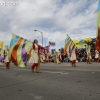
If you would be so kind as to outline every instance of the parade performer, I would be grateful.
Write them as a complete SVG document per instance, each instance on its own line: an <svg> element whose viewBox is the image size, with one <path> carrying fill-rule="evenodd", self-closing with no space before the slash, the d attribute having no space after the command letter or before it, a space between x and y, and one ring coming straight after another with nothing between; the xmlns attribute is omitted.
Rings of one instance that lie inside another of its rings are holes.
<svg viewBox="0 0 100 100"><path fill-rule="evenodd" d="M6 52L5 50L5 56L6 54L5 59L6 68L9 69L10 67L10 61L8 56L9 50L8 48Z"/></svg>
<svg viewBox="0 0 100 100"><path fill-rule="evenodd" d="M3 58L0 53L0 65L4 65L2 63Z"/></svg>
<svg viewBox="0 0 100 100"><path fill-rule="evenodd" d="M41 52L40 55L40 62L43 63L44 63L43 58L43 56Z"/></svg>
<svg viewBox="0 0 100 100"><path fill-rule="evenodd" d="M99 54L98 50L95 50L95 62L99 62Z"/></svg>
<svg viewBox="0 0 100 100"><path fill-rule="evenodd" d="M46 53L46 62L49 62L49 58L50 54L48 53Z"/></svg>
<svg viewBox="0 0 100 100"><path fill-rule="evenodd" d="M59 60L60 55L59 52L56 52L56 62L57 64L61 64L60 59Z"/></svg>
<svg viewBox="0 0 100 100"><path fill-rule="evenodd" d="M46 58L45 51L42 52L42 58L45 65L46 62Z"/></svg>
<svg viewBox="0 0 100 100"><path fill-rule="evenodd" d="M7 54L4 49L3 54L3 63L5 62L6 54Z"/></svg>
<svg viewBox="0 0 100 100"><path fill-rule="evenodd" d="M91 59L92 59L91 55L90 46L89 44L86 48L87 58L87 64L91 64Z"/></svg>
<svg viewBox="0 0 100 100"><path fill-rule="evenodd" d="M76 67L76 54L75 47L72 48L72 49L70 61L71 61L72 66Z"/></svg>
<svg viewBox="0 0 100 100"><path fill-rule="evenodd" d="M59 48L58 57L60 62L62 62L61 51Z"/></svg>
<svg viewBox="0 0 100 100"><path fill-rule="evenodd" d="M34 68L36 67L36 72L39 73L40 71L40 49L46 49L38 44L38 40L36 38L33 43L33 47L31 48L33 48L33 52L30 58L29 63L33 63L32 67L31 65L32 72L34 72Z"/></svg>
<svg viewBox="0 0 100 100"><path fill-rule="evenodd" d="M88 53L87 56L87 64L91 64L91 60L92 56L91 58L91 53Z"/></svg>

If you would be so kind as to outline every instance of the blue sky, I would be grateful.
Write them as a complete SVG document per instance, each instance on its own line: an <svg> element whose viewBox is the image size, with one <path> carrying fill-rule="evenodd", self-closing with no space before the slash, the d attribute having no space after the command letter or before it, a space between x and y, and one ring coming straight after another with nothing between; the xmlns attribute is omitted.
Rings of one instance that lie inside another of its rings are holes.
<svg viewBox="0 0 100 100"><path fill-rule="evenodd" d="M64 41L66 37L67 33L73 40L78 39L80 39L88 37L96 37L96 18L97 14L96 12L98 4L98 0L11 0L13 1L5 0L0 0L0 4L4 3L12 2L13 4L18 1L18 5L5 5L7 6L0 5L0 23L1 21L0 28L0 40L6 41L5 42L5 44L9 44L11 37L11 33L14 33L23 37L27 39L33 41L36 37L41 45L42 38L37 38L42 35L38 32L34 31L35 29L38 30L39 30L44 33L43 34L44 38L46 38L44 41L44 45L47 44L48 44L49 41L53 41L56 42L56 48L59 49L60 47L64 47Z"/></svg>

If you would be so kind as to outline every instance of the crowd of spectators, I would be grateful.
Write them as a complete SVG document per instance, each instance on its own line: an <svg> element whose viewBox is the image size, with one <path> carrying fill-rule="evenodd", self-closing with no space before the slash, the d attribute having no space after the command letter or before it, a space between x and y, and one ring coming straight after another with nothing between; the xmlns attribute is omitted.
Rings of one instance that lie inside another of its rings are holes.
<svg viewBox="0 0 100 100"><path fill-rule="evenodd" d="M78 49L77 47L76 52L76 57L78 62L86 62L87 60L87 55L86 48L82 48ZM70 62L70 59L63 53L61 53L62 61L60 62ZM91 58L92 62L95 60L95 48L91 48L90 50L91 56L92 60ZM53 59L52 62L54 62Z"/></svg>
<svg viewBox="0 0 100 100"><path fill-rule="evenodd" d="M76 57L78 62L86 62L87 61L87 57L86 48L82 48L78 49L77 47L76 52ZM95 59L95 49L93 48L92 47L90 51L91 53L92 61L96 60ZM61 62L70 62L69 58L65 55L63 53L62 55L63 61Z"/></svg>
<svg viewBox="0 0 100 100"><path fill-rule="evenodd" d="M86 49L84 48L80 49L77 49L76 51L76 55L78 62L86 62L87 58L87 56ZM92 48L90 51L92 59L93 62L95 58L95 49Z"/></svg>

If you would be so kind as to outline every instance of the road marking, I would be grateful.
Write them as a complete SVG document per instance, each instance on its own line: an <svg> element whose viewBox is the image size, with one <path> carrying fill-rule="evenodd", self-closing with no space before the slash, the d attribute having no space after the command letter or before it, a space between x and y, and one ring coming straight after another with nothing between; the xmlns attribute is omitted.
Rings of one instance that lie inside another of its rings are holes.
<svg viewBox="0 0 100 100"><path fill-rule="evenodd" d="M68 73L60 73L63 74L70 74Z"/></svg>
<svg viewBox="0 0 100 100"><path fill-rule="evenodd" d="M68 73L58 72L48 71L41 71L41 72L54 74L70 74ZM28 71L32 71L29 69L21 69L17 68L13 68L12 69L19 70ZM6 68L4 67L3 67L1 68ZM10 70L10 69L9 68L9 70Z"/></svg>
<svg viewBox="0 0 100 100"><path fill-rule="evenodd" d="M47 71L43 71L41 72L49 73L60 74L62 72L57 72Z"/></svg>
<svg viewBox="0 0 100 100"><path fill-rule="evenodd" d="M19 70L23 70L32 71L28 69L23 69L15 68L13 68Z"/></svg>

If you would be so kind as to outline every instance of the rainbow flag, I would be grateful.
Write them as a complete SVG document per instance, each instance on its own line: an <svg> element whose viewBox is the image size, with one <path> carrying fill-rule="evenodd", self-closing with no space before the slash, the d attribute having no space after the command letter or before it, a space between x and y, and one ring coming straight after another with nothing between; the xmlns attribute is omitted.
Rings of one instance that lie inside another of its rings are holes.
<svg viewBox="0 0 100 100"><path fill-rule="evenodd" d="M70 58L71 57L72 49L74 46L75 48L75 44L74 43L68 35L67 36L65 40L64 51L64 53Z"/></svg>
<svg viewBox="0 0 100 100"><path fill-rule="evenodd" d="M97 32L96 43L95 48L99 50L100 50L100 0L99 0L97 13Z"/></svg>
<svg viewBox="0 0 100 100"><path fill-rule="evenodd" d="M12 33L12 37L10 42L9 53L9 59L11 59L11 60L14 64L15 65L23 68L24 67L26 66L27 53L29 52L31 45L32 47L32 42L29 41L17 35L13 34Z"/></svg>

